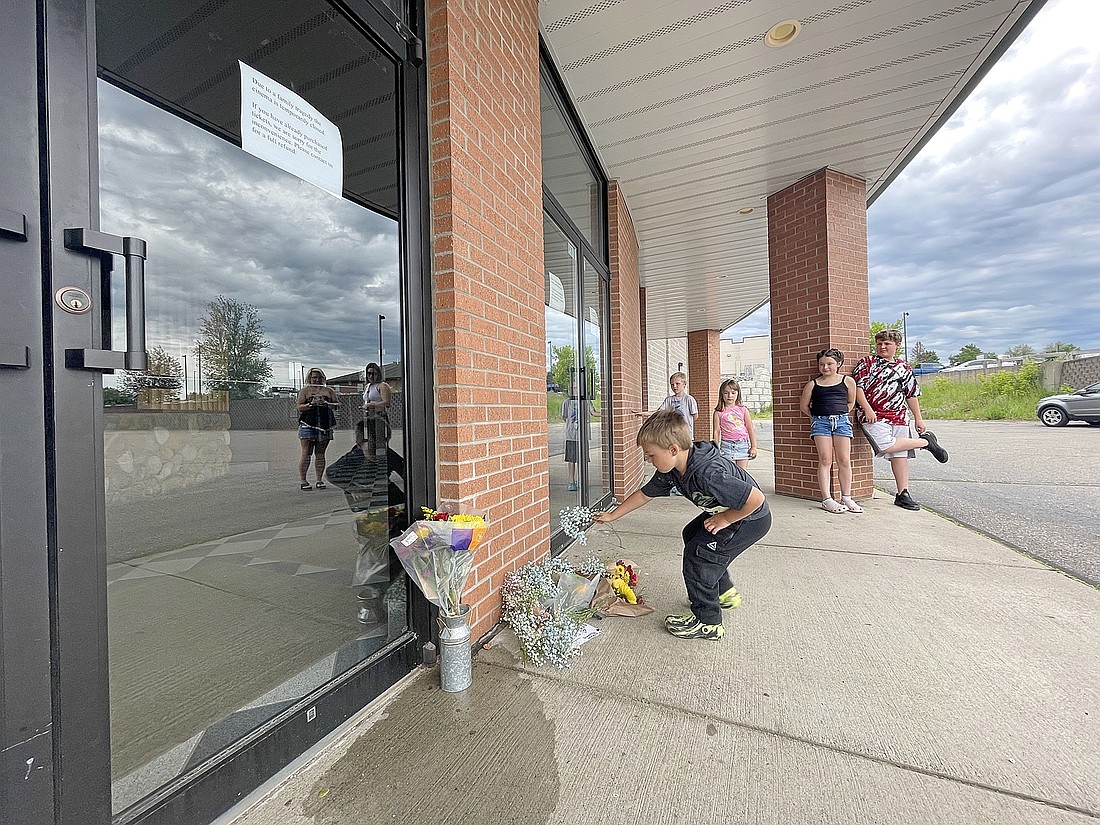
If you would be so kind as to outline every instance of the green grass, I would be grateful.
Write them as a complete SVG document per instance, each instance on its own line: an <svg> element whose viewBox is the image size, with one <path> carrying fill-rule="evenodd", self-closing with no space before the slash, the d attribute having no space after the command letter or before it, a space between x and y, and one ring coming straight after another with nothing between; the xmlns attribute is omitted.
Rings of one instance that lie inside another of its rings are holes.
<svg viewBox="0 0 1100 825"><path fill-rule="evenodd" d="M942 376L921 385L920 407L925 418L962 420L1031 420L1035 418L1037 401L1054 393L1040 386L1040 370L1037 364L1025 364L1018 372L1004 371L981 377L976 382L954 382Z"/></svg>

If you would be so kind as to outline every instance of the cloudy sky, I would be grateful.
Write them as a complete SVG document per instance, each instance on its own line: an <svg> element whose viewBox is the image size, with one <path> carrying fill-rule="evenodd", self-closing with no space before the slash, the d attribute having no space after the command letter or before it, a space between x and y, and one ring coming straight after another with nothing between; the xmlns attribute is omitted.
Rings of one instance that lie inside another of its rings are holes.
<svg viewBox="0 0 1100 825"><path fill-rule="evenodd" d="M209 302L219 295L256 306L269 346L264 353L272 367L271 385L289 385L302 368L321 367L329 377L359 369L379 356L379 314L386 316L382 329L387 362L398 358L401 349L398 226L392 219L332 195L240 150L232 144L100 81L100 169L103 231L143 236L150 244L146 273L148 346L161 348L180 361L186 353L189 388L194 389L198 364L192 352ZM113 278L115 349L124 349L123 278Z"/></svg>
<svg viewBox="0 0 1100 825"><path fill-rule="evenodd" d="M963 105L868 211L871 319L892 322L906 312L910 347L918 341L945 360L969 343L999 354L1018 343L1040 348L1057 339L1087 349L1100 347L1100 43L1094 35L1100 24L1100 3L1095 0L1050 0L1019 39L997 63ZM734 338L770 332L766 307L723 334Z"/></svg>

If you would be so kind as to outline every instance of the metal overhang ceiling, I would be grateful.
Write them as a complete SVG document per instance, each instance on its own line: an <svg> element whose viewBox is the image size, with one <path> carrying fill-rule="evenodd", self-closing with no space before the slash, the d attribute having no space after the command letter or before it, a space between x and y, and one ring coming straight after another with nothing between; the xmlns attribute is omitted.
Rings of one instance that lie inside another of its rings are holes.
<svg viewBox="0 0 1100 825"><path fill-rule="evenodd" d="M540 0L542 34L608 177L620 181L640 243L640 272L647 299L647 333L650 338L679 337L698 329L726 329L769 299L766 197L826 166L867 180L869 202L877 196L969 92L1045 0L832 0L732 0L720 3L709 0L588 0ZM802 29L795 40L783 48L766 47L763 36L774 24L798 19Z"/></svg>

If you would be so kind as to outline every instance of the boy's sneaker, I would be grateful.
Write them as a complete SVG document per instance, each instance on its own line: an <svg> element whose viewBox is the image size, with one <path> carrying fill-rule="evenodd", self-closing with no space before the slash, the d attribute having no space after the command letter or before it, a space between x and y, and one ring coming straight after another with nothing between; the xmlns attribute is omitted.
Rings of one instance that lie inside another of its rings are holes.
<svg viewBox="0 0 1100 825"><path fill-rule="evenodd" d="M742 599L741 595L733 586L730 589L719 595L718 600L722 609L735 609L740 606Z"/></svg>
<svg viewBox="0 0 1100 825"><path fill-rule="evenodd" d="M933 432L928 431L919 434L919 437L925 439L928 443L924 449L928 450L939 463L947 463L949 458L948 452L939 443L937 438Z"/></svg>
<svg viewBox="0 0 1100 825"><path fill-rule="evenodd" d="M669 615L665 617L665 622L667 627L686 627L698 623L697 619L692 613L681 615Z"/></svg>
<svg viewBox="0 0 1100 825"><path fill-rule="evenodd" d="M693 639L720 640L724 634L724 629L722 625L708 625L695 620L692 625L666 624L667 631L678 638Z"/></svg>
<svg viewBox="0 0 1100 825"><path fill-rule="evenodd" d="M915 511L920 509L920 505L915 502L911 497L907 489L906 489L896 494L894 504L908 510Z"/></svg>

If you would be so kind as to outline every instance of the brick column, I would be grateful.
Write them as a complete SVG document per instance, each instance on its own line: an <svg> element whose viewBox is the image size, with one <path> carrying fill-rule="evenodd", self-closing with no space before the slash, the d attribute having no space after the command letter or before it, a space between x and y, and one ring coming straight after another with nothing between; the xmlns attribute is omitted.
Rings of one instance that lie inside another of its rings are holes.
<svg viewBox="0 0 1100 825"><path fill-rule="evenodd" d="M643 385L644 290L639 288L638 258L639 248L633 224L626 204L617 182L611 181L608 188L610 272L611 360L611 382L612 398L604 406L605 415L611 415L613 438L614 496L621 500L640 485L643 467L643 456L635 441L640 422L630 411L645 408Z"/></svg>
<svg viewBox="0 0 1100 825"><path fill-rule="evenodd" d="M721 372L720 330L696 330L688 333L687 339L688 355L686 370L688 377L688 391L697 401L699 408L699 414L696 418L694 428L695 441L712 439L712 414L717 403Z"/></svg>
<svg viewBox="0 0 1100 825"><path fill-rule="evenodd" d="M640 384L641 406L637 409L648 409L650 392L649 383L649 349L647 335L647 301L645 288L639 288L639 318L640 322L639 341L641 360L641 373Z"/></svg>
<svg viewBox="0 0 1100 825"><path fill-rule="evenodd" d="M801 391L806 382L817 374L814 356L818 350L834 346L845 354L844 372L850 372L854 362L868 352L869 324L866 224L866 184L863 180L826 168L818 171L768 198L769 256L771 312L772 387L774 413L775 473L777 493L819 500L816 478L816 453L808 435L808 420L797 410ZM852 448L853 494L856 499L870 498L872 491L871 451L865 439L857 432Z"/></svg>
<svg viewBox="0 0 1100 825"><path fill-rule="evenodd" d="M468 584L465 601L472 605L471 624L475 638L486 632L499 617L499 587L505 573L545 553L549 538L545 365L545 342L540 107L537 0L427 0L428 34L432 244L437 426L438 496L487 513L492 525Z"/></svg>

